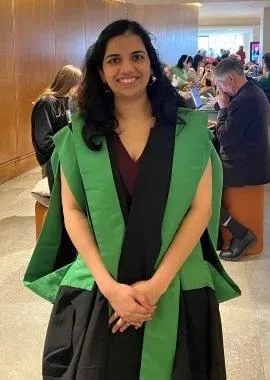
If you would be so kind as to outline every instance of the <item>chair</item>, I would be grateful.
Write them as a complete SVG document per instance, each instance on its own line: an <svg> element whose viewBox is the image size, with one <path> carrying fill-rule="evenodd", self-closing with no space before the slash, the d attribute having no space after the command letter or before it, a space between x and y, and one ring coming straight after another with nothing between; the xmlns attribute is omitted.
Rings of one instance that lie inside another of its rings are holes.
<svg viewBox="0 0 270 380"><path fill-rule="evenodd" d="M248 186L240 188L228 188L224 190L222 201L224 207L229 213L233 217L244 226L252 231L256 236L258 240L257 244L249 249L246 254L249 255L258 255L263 251L264 245L264 185L258 186ZM232 237L232 236L228 229L222 226L221 229L223 240L223 249L227 248Z"/></svg>
<svg viewBox="0 0 270 380"><path fill-rule="evenodd" d="M38 201L36 201L35 206L35 216L36 234L36 240L37 240L41 232L47 213L48 208L42 204Z"/></svg>

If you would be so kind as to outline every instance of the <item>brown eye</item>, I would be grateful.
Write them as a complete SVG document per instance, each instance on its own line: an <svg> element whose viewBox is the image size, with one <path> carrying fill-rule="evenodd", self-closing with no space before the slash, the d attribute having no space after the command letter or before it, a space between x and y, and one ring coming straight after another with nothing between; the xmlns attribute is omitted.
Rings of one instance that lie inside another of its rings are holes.
<svg viewBox="0 0 270 380"><path fill-rule="evenodd" d="M134 54L132 57L133 61L140 61L144 60L144 56L141 54Z"/></svg>
<svg viewBox="0 0 270 380"><path fill-rule="evenodd" d="M120 58L118 57L114 57L110 59L106 62L113 65L120 63L118 62L120 62Z"/></svg>

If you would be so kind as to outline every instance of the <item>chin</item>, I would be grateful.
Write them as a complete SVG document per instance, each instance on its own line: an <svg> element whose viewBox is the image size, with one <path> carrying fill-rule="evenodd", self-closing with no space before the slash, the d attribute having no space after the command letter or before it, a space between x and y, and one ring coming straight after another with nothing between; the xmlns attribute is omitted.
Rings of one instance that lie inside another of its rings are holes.
<svg viewBox="0 0 270 380"><path fill-rule="evenodd" d="M145 95L146 93L146 88L142 88L144 89L128 89L116 92L116 97L124 99L137 99Z"/></svg>

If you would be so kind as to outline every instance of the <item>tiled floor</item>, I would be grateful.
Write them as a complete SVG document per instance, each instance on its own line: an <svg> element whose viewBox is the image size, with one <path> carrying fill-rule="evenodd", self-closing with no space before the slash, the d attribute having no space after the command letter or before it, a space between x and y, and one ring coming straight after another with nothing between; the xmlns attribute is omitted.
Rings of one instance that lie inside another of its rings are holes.
<svg viewBox="0 0 270 380"><path fill-rule="evenodd" d="M30 190L38 180L40 176L39 169L36 169L0 186L0 262L1 266L0 283L0 379L7 380L40 380L42 346L51 307L49 303L43 301L22 287L21 281L35 242L34 213L34 200L30 194ZM270 380L270 234L270 188L266 188L265 219L266 247L265 252L260 258L250 258L242 262L226 264L226 269L241 287L243 294L239 299L229 302L221 306L228 373L228 380Z"/></svg>

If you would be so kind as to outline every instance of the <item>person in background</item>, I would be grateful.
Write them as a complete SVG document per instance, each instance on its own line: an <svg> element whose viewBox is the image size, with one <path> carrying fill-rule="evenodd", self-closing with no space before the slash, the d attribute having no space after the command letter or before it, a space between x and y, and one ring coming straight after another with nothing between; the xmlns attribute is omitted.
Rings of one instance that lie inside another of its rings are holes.
<svg viewBox="0 0 270 380"><path fill-rule="evenodd" d="M201 54L197 54L194 58L192 64L192 65L188 71L188 80L196 84L200 85L203 78L204 73L205 61L206 61L205 57L200 55Z"/></svg>
<svg viewBox="0 0 270 380"><path fill-rule="evenodd" d="M172 78L176 85L180 90L184 87L190 83L188 79L188 71L190 68L192 64L193 60L191 56L186 55L182 55L179 60L176 66L173 67L171 71L172 74Z"/></svg>
<svg viewBox="0 0 270 380"><path fill-rule="evenodd" d="M207 60L206 62L205 69L203 77L201 81L201 85L204 87L210 87L214 85L213 80L213 73L214 67L219 63L215 60Z"/></svg>
<svg viewBox="0 0 270 380"><path fill-rule="evenodd" d="M239 57L240 55L240 61L242 65L245 65L246 58L246 54L244 50L244 46L240 46L238 51L236 53Z"/></svg>
<svg viewBox="0 0 270 380"><path fill-rule="evenodd" d="M235 59L227 58L219 63L214 70L214 79L217 85L219 93L218 98L218 102L220 109L215 133L218 145L219 153L223 166L225 188L233 188L262 185L270 182L270 172L269 151L268 130L269 114L270 108L266 97L262 90L252 81L247 79L244 73L242 64ZM228 249L221 251L220 256L223 260L233 261L238 260L246 251L251 246L256 243L257 239L254 233L241 224L223 208L221 214L221 224L225 227L229 229L232 234L233 238Z"/></svg>
<svg viewBox="0 0 270 380"><path fill-rule="evenodd" d="M268 99L268 100L270 104L270 53L266 53L263 57L263 78L258 82L265 93Z"/></svg>
<svg viewBox="0 0 270 380"><path fill-rule="evenodd" d="M54 147L53 136L61 129L66 126L71 124L71 111L74 106L73 102L77 94L81 79L81 70L73 65L66 65L59 69L53 81L38 97L35 102L31 117L31 123L32 141L36 155L37 160L42 168L43 177L47 175L50 189L52 188L53 180L53 175L51 167L50 160Z"/></svg>
<svg viewBox="0 0 270 380"><path fill-rule="evenodd" d="M222 47L220 50L219 58L221 59L225 52L225 51Z"/></svg>
<svg viewBox="0 0 270 380"><path fill-rule="evenodd" d="M170 67L171 66L167 66L169 65L163 63L162 66L164 72L166 76L170 81L172 76L172 71Z"/></svg>
<svg viewBox="0 0 270 380"><path fill-rule="evenodd" d="M229 55L229 58L234 59L235 59L241 63L242 64L241 60L241 56L236 53L235 54L233 53Z"/></svg>

